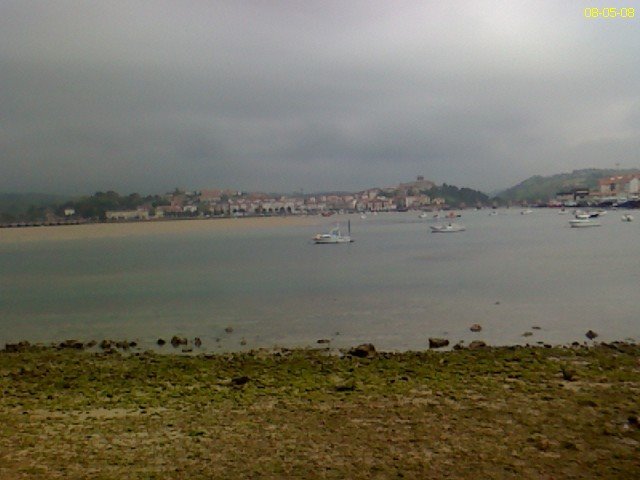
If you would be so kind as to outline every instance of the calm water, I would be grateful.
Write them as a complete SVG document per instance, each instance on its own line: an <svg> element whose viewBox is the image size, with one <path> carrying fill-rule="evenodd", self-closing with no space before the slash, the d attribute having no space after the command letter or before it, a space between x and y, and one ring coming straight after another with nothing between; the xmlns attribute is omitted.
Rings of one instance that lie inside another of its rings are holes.
<svg viewBox="0 0 640 480"><path fill-rule="evenodd" d="M572 229L568 227L569 216L548 210L520 216L519 210L506 210L493 217L486 211L464 211L462 220L468 231L454 234L433 234L428 231L428 221L419 219L415 213L370 215L365 221L358 216L341 216L342 223L351 217L354 245L314 245L308 240L319 231L327 230L334 220L318 218L317 226L245 229L223 232L216 228L189 234L75 241L45 241L0 245L0 343L19 340L52 341L67 339L134 338L148 347L159 337L169 338L174 334L201 337L207 350L237 350L256 347L315 345L316 339L331 338L334 346L348 346L366 341L388 350L425 349L428 336L445 336L452 341L482 339L492 344L583 341L588 328L598 331L602 340L640 338L640 222L621 223L620 212L610 212L601 219L602 228ZM470 333L469 326L475 322L483 325L482 333ZM521 337L526 330L535 333L531 338ZM228 325L235 329L231 335L223 331Z"/></svg>

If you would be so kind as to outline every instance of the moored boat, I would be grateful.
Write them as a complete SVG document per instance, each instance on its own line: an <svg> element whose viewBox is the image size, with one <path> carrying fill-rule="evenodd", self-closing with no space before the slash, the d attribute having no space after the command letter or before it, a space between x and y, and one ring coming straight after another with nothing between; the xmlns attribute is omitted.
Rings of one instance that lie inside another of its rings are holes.
<svg viewBox="0 0 640 480"><path fill-rule="evenodd" d="M351 238L350 231L350 221L348 224L348 235L342 235L339 224L335 226L329 233L319 234L313 237L314 243L319 244L337 244L352 243L355 241Z"/></svg>
<svg viewBox="0 0 640 480"><path fill-rule="evenodd" d="M625 222L630 222L634 220L634 217L630 214L624 214L621 218L622 221Z"/></svg>
<svg viewBox="0 0 640 480"><path fill-rule="evenodd" d="M594 221L588 218L577 218L570 220L569 223L572 228L577 228L594 227L601 226L600 223Z"/></svg>
<svg viewBox="0 0 640 480"><path fill-rule="evenodd" d="M431 225L430 228L433 233L450 233L464 231L467 229L463 225L455 223L448 223L446 224Z"/></svg>

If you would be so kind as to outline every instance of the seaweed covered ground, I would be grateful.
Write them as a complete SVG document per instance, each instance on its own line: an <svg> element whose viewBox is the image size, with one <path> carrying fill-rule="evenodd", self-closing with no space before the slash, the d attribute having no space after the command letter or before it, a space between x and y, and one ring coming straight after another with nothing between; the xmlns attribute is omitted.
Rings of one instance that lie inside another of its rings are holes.
<svg viewBox="0 0 640 480"><path fill-rule="evenodd" d="M558 348L515 347L453 350L448 352L366 353L365 358L321 350L262 351L223 355L163 355L155 353L91 353L72 349L26 348L16 352L0 351L0 479L47 478L133 479L268 478L513 478L552 479L587 478L640 479L640 346L618 343L588 347Z"/></svg>

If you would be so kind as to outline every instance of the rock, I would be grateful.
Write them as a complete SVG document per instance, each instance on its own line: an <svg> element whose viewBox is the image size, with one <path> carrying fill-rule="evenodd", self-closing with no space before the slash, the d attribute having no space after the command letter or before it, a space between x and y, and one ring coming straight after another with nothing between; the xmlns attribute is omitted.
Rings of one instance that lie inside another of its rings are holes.
<svg viewBox="0 0 640 480"><path fill-rule="evenodd" d="M541 327L539 326L532 326L531 328L535 330L541 330Z"/></svg>
<svg viewBox="0 0 640 480"><path fill-rule="evenodd" d="M483 341L475 340L477 341L472 341L468 346L468 348L472 350L477 349L482 349L487 347L487 344Z"/></svg>
<svg viewBox="0 0 640 480"><path fill-rule="evenodd" d="M59 344L58 347L60 349L83 349L85 345L81 342L76 340L65 340L65 341Z"/></svg>
<svg viewBox="0 0 640 480"><path fill-rule="evenodd" d="M588 339L592 340L599 336L598 335L598 334L592 330L590 330L585 334Z"/></svg>
<svg viewBox="0 0 640 480"><path fill-rule="evenodd" d="M97 345L97 342L95 340L91 340L84 346L87 348L92 348Z"/></svg>
<svg viewBox="0 0 640 480"><path fill-rule="evenodd" d="M500 305L500 301L496 301L495 304L496 305Z"/></svg>
<svg viewBox="0 0 640 480"><path fill-rule="evenodd" d="M335 390L339 392L353 391L356 389L356 385L354 379L350 379L345 381L340 382L335 385Z"/></svg>
<svg viewBox="0 0 640 480"><path fill-rule="evenodd" d="M240 377L236 377L231 380L231 384L238 386L240 386L246 384L250 380L248 376L242 376Z"/></svg>
<svg viewBox="0 0 640 480"><path fill-rule="evenodd" d="M5 344L5 350L6 352L13 353L23 351L29 349L31 345L28 341L20 341L20 342L13 344Z"/></svg>
<svg viewBox="0 0 640 480"><path fill-rule="evenodd" d="M455 350L460 350L464 348L464 341L460 341L454 345L453 348Z"/></svg>
<svg viewBox="0 0 640 480"><path fill-rule="evenodd" d="M637 428L640 428L640 422L637 415L630 415L628 418L628 424Z"/></svg>
<svg viewBox="0 0 640 480"><path fill-rule="evenodd" d="M124 350L128 350L129 348L129 342L125 340L121 341L119 341L115 343L116 348L119 348Z"/></svg>
<svg viewBox="0 0 640 480"><path fill-rule="evenodd" d="M225 332L227 333L231 333L235 330L231 327L229 326L225 328Z"/></svg>
<svg viewBox="0 0 640 480"><path fill-rule="evenodd" d="M129 347L133 348L137 347L137 342L133 341L130 341L129 343Z"/></svg>
<svg viewBox="0 0 640 480"><path fill-rule="evenodd" d="M524 337L529 337L533 335L533 333L529 331L522 333L523 338Z"/></svg>
<svg viewBox="0 0 640 480"><path fill-rule="evenodd" d="M331 342L331 340L329 339L321 339L317 340L317 343L320 344L327 344Z"/></svg>
<svg viewBox="0 0 640 480"><path fill-rule="evenodd" d="M375 356L376 352L374 345L370 343L362 344L356 347L352 348L349 352L350 355L357 357L363 358L367 358Z"/></svg>
<svg viewBox="0 0 640 480"><path fill-rule="evenodd" d="M101 341L99 345L101 349L105 350L112 349L114 345L114 342L111 340L107 340L105 339Z"/></svg>
<svg viewBox="0 0 640 480"><path fill-rule="evenodd" d="M194 345L198 348L200 348L202 344L201 338L197 337L194 340Z"/></svg>
<svg viewBox="0 0 640 480"><path fill-rule="evenodd" d="M185 337L181 337L176 335L172 337L171 342L172 346L175 348L179 346L180 345L187 345L188 341Z"/></svg>
<svg viewBox="0 0 640 480"><path fill-rule="evenodd" d="M436 338L429 338L428 340L430 349L435 349L444 347L449 345L449 343L450 343L448 339Z"/></svg>
<svg viewBox="0 0 640 480"><path fill-rule="evenodd" d="M473 324L470 328L470 331L475 332L480 332L482 329L481 325L477 324Z"/></svg>
<svg viewBox="0 0 640 480"><path fill-rule="evenodd" d="M573 381L575 377L575 372L571 370L566 367L562 367L561 369L563 377L564 380L569 381Z"/></svg>
<svg viewBox="0 0 640 480"><path fill-rule="evenodd" d="M160 338L157 341L157 345L162 346L163 346L167 343L166 342L164 339Z"/></svg>
<svg viewBox="0 0 640 480"><path fill-rule="evenodd" d="M246 339L242 338L240 342L240 345L245 346L247 343Z"/></svg>
<svg viewBox="0 0 640 480"><path fill-rule="evenodd" d="M193 352L193 348L187 347L181 349L182 353L189 353Z"/></svg>

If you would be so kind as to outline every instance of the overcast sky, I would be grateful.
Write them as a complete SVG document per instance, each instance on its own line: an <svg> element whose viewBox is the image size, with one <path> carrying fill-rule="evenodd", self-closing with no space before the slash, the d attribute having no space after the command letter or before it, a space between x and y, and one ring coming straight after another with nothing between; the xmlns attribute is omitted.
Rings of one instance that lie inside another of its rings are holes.
<svg viewBox="0 0 640 480"><path fill-rule="evenodd" d="M380 1L368 0L250 1L176 0L132 1L0 0L0 192L92 193L98 190L161 192L178 187L193 189L225 187L278 192L359 189L397 184L421 174L432 180L489 191L506 188L534 174L548 175L578 168L640 167L640 6L637 2L533 1ZM635 19L586 19L583 7L604 3L608 6L638 6Z"/></svg>

